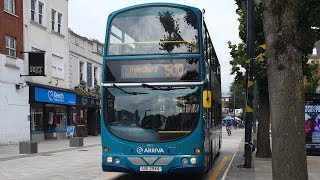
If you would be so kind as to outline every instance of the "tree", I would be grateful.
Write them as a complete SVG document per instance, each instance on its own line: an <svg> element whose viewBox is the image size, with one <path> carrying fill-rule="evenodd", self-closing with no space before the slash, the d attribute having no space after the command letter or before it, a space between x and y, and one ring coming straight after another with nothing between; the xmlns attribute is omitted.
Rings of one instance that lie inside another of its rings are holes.
<svg viewBox="0 0 320 180"><path fill-rule="evenodd" d="M258 94L257 92L259 108L257 110L258 119L257 146L256 144L257 150L256 156L262 158L271 158L270 139L269 132L270 122L269 105L267 75L267 68L265 62L256 61L254 65L255 67L254 75L256 83L258 87ZM246 51L246 27L246 5L244 0L236 0L238 7L236 11L239 16L239 35L243 42L237 45L233 45L229 42L230 53L233 59L229 62L233 66L231 74L236 74L235 82L242 83L245 87L246 83L246 76L243 72L242 73L240 67L245 69L247 65L245 57ZM262 2L257 0L256 0L254 12L255 12L254 18L255 46L255 55L257 56L264 51L264 50L258 46L265 43L262 22Z"/></svg>
<svg viewBox="0 0 320 180"><path fill-rule="evenodd" d="M302 59L303 55L302 48L299 47L303 38L302 34L299 28L299 13L303 5L300 0L263 0L263 24L265 37L267 48L266 53L268 58L267 65L269 98L270 102L270 110L272 125L272 165L273 179L308 179L305 142L304 117L304 99L303 78Z"/></svg>
<svg viewBox="0 0 320 180"><path fill-rule="evenodd" d="M298 46L302 53L302 58L303 73L307 79L307 83L305 87L305 92L315 92L319 78L320 77L314 76L317 67L313 64L305 64L308 60L308 56L312 51L315 42L320 39L320 1L316 0L305 0L300 6L298 15L298 22L300 41ZM270 119L268 108L269 108L267 67L265 63L255 62L255 78L258 85L258 97L259 109L257 109L259 121L257 147L256 157L270 157L271 155L270 151L269 128ZM244 43L246 42L246 0L235 0L238 6L237 13L240 16L239 19L240 24L239 29L239 35L243 42L238 45L239 46L229 44L229 46L233 60L229 63L233 65L232 73L237 73L236 79L243 74L237 72L239 71L238 65L245 67L244 63L245 61L245 47ZM258 46L265 43L265 37L263 32L262 19L262 13L263 9L261 0L255 0L255 8L254 23L256 54L257 56L261 51Z"/></svg>

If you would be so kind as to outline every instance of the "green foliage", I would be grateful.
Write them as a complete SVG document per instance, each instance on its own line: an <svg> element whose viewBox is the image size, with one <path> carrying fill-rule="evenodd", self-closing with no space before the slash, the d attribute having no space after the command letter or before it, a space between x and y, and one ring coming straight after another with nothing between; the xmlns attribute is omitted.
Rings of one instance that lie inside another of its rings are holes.
<svg viewBox="0 0 320 180"><path fill-rule="evenodd" d="M80 81L80 83L79 87L75 88L73 91L75 94L85 97L100 98L100 86L96 84L95 85L93 89L94 90L89 91L87 87L86 86L86 82L84 81Z"/></svg>
<svg viewBox="0 0 320 180"><path fill-rule="evenodd" d="M307 79L307 83L308 82L305 86L305 92L308 93L315 93L316 89L318 85L318 80L319 82L320 78L318 75L317 77L318 71L318 64L306 64L306 69L308 69L308 71L307 71L308 75L306 75Z"/></svg>
<svg viewBox="0 0 320 180"><path fill-rule="evenodd" d="M298 48L302 51L303 55L301 58L303 62L303 67L304 75L308 78L308 83L306 86L306 91L313 89L318 78L313 77L314 72L311 65L306 64L308 60L308 55L311 54L314 45L316 41L320 40L320 0L306 0L302 3L302 7L300 8L299 19L300 45L299 43ZM235 81L239 81L241 79L246 79L245 73L241 72L241 68L247 68L245 63L246 49L247 30L246 19L246 4L247 0L234 0L238 6L236 12L239 16L238 20L240 21L239 30L239 36L243 42L235 45L228 41L230 52L231 57L232 55L232 60L229 62L232 66L231 74L235 74ZM254 26L255 52L255 56L258 56L264 50L258 46L264 44L265 40L263 32L263 26L262 15L263 11L262 6L262 0L255 0L254 17ZM258 84L258 91L261 93L266 93L268 88L267 79L267 67L265 62L261 62L255 61L254 74L255 79Z"/></svg>
<svg viewBox="0 0 320 180"><path fill-rule="evenodd" d="M235 106L237 109L240 108L245 108L245 98L246 86L244 84L243 80L238 80L233 82L230 87L230 92L235 93ZM233 109L234 105L234 98L232 93L228 106L229 108Z"/></svg>

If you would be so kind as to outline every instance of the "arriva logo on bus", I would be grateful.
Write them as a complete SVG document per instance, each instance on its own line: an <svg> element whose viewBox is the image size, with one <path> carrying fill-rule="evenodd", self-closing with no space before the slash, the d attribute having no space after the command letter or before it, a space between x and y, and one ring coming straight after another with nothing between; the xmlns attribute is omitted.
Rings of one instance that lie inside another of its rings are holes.
<svg viewBox="0 0 320 180"><path fill-rule="evenodd" d="M139 147L138 146L137 151L138 154L147 153L164 153L164 152L163 148L146 148Z"/></svg>

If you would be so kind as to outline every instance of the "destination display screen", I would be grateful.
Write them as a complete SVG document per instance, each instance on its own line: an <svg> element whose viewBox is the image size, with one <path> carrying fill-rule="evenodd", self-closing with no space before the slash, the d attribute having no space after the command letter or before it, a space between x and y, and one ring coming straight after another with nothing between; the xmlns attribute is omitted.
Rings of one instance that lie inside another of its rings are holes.
<svg viewBox="0 0 320 180"><path fill-rule="evenodd" d="M181 77L185 74L185 69L184 64L148 64L144 65L122 65L121 68L121 78L125 79L132 78L146 78L144 77L153 78L164 78L162 77L171 78Z"/></svg>
<svg viewBox="0 0 320 180"><path fill-rule="evenodd" d="M106 66L106 82L146 82L159 81L163 82L170 81L195 81L199 80L199 63L197 59L176 59L172 60L130 60L122 61L124 60L111 61L107 61Z"/></svg>

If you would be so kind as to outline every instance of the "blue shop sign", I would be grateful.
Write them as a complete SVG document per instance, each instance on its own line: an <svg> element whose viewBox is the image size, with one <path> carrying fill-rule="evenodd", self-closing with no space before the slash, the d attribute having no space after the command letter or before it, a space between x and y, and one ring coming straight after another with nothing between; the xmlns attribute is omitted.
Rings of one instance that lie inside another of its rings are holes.
<svg viewBox="0 0 320 180"><path fill-rule="evenodd" d="M59 104L76 105L76 94L66 92L58 91L37 87L35 87L35 101L42 102L54 103Z"/></svg>

